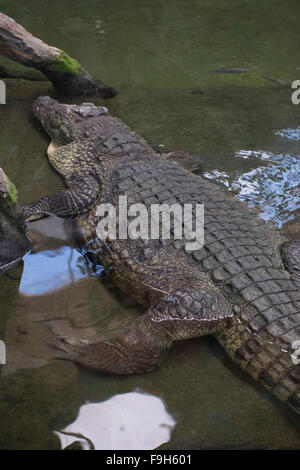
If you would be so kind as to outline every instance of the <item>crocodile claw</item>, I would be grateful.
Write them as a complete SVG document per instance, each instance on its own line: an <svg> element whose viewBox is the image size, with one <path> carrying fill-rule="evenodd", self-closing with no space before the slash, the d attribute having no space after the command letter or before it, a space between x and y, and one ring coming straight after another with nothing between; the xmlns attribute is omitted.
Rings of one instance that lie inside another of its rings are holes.
<svg viewBox="0 0 300 470"><path fill-rule="evenodd" d="M52 349L59 351L59 355L54 356L57 359L61 359L75 361L79 354L81 350L91 342L88 340L74 337L65 335L60 335L56 332L52 326L48 325L47 327L51 332L54 338L53 341L51 339L48 343L48 346Z"/></svg>

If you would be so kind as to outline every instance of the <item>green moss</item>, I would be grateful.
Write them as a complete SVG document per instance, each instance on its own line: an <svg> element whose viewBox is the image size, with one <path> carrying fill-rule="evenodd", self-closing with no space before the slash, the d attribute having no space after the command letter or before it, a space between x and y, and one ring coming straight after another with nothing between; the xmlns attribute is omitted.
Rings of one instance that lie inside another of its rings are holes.
<svg viewBox="0 0 300 470"><path fill-rule="evenodd" d="M9 180L8 179L9 187L9 200L8 200L10 204L16 204L18 201L18 193L16 188L14 184Z"/></svg>
<svg viewBox="0 0 300 470"><path fill-rule="evenodd" d="M61 72L68 73L72 73L76 74L79 70L81 67L80 63L78 62L63 51L60 51L59 58L53 61L48 67L51 70L55 70Z"/></svg>

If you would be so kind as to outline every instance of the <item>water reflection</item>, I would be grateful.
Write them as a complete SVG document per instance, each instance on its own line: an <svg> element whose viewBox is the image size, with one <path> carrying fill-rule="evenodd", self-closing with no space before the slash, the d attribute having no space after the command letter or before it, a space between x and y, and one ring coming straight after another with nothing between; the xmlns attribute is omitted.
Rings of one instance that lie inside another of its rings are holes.
<svg viewBox="0 0 300 470"><path fill-rule="evenodd" d="M89 403L80 407L77 419L63 430L54 432L60 438L62 450L75 442L79 443L83 450L88 450L92 449L99 450L109 450L113 449L122 450L148 450L153 449L170 440L171 433L176 423L172 416L168 413L164 404L163 400L155 396L135 391L130 393L120 394L116 395L105 401L100 403Z"/></svg>
<svg viewBox="0 0 300 470"><path fill-rule="evenodd" d="M277 130L274 132L275 134L288 139L293 140L300 140L300 127L295 127L297 128L289 128Z"/></svg>
<svg viewBox="0 0 300 470"><path fill-rule="evenodd" d="M24 259L24 271L20 286L20 293L31 295L39 295L63 287L80 279L87 277L88 273L84 268L83 257L79 251L68 246L64 246L55 250L48 250L26 256Z"/></svg>
<svg viewBox="0 0 300 470"><path fill-rule="evenodd" d="M72 238L72 233L73 227L72 220L68 219L60 218L56 216L51 216L34 221L28 222L27 225L28 229L37 232L45 237L51 237L59 240L70 241Z"/></svg>
<svg viewBox="0 0 300 470"><path fill-rule="evenodd" d="M236 194L239 199L247 203L251 206L257 207L259 211L259 215L266 220L272 220L280 227L285 223L295 217L295 212L300 209L300 157L287 154L274 154L270 152L263 151L241 150L234 155L239 158L264 161L264 165L242 174L236 172L230 175L225 172L221 172L217 170L203 173L205 177L215 180L224 185L228 189Z"/></svg>

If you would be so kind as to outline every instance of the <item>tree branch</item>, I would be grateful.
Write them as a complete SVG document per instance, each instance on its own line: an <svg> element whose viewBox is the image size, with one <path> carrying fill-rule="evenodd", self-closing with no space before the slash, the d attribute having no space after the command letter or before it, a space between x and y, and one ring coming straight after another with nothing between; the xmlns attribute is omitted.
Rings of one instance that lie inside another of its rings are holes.
<svg viewBox="0 0 300 470"><path fill-rule="evenodd" d="M21 64L28 67L32 67L42 72L53 84L56 89L68 95L98 95L104 98L114 97L117 93L115 89L104 84L86 71L79 62L60 49L48 45L32 35L25 29L11 18L0 12L0 54Z"/></svg>

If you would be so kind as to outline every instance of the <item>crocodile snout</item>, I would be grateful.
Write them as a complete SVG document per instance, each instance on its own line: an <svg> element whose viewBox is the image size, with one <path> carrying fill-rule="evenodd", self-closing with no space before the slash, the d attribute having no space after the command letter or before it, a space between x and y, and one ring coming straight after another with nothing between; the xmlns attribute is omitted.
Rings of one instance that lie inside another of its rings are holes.
<svg viewBox="0 0 300 470"><path fill-rule="evenodd" d="M50 105L52 106L58 102L52 98L48 96L39 96L34 102L32 106L34 114L37 115L40 109Z"/></svg>

